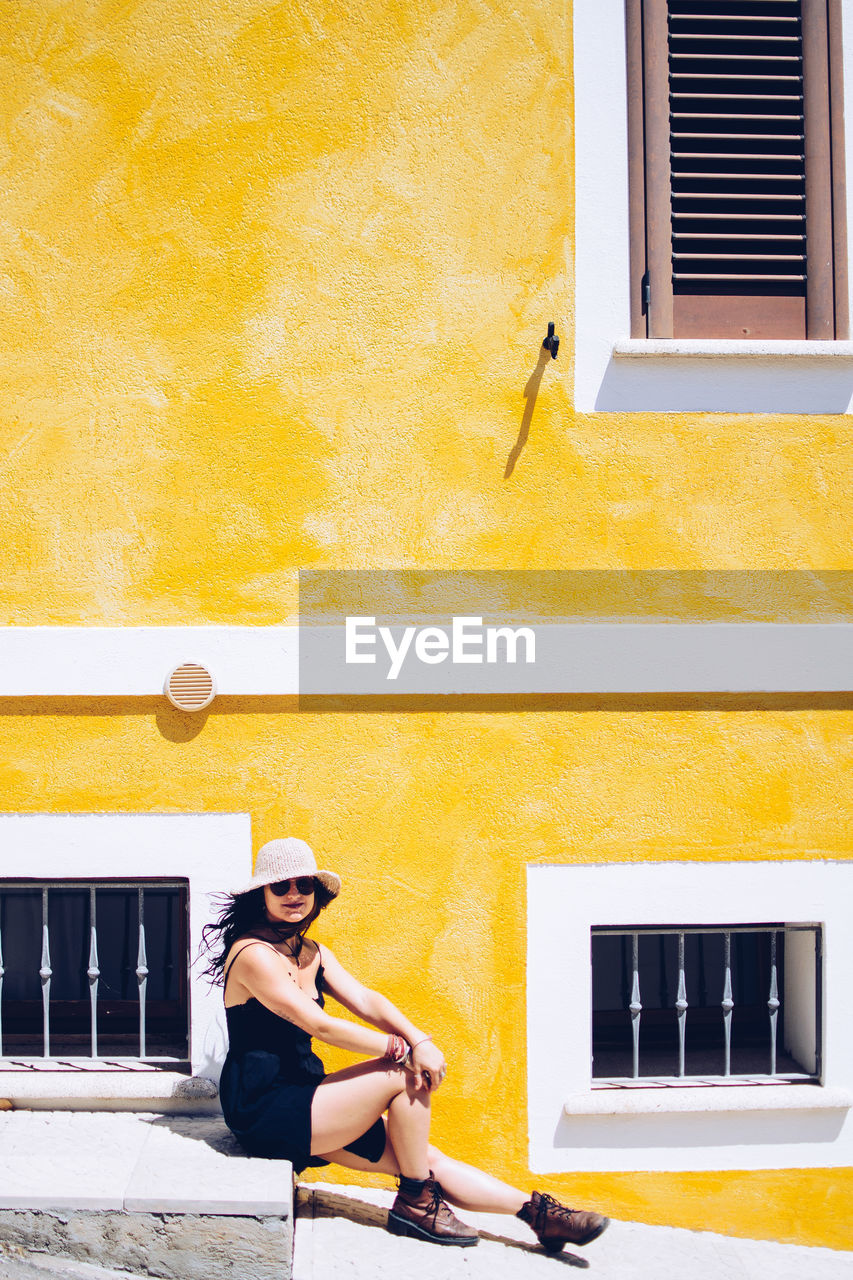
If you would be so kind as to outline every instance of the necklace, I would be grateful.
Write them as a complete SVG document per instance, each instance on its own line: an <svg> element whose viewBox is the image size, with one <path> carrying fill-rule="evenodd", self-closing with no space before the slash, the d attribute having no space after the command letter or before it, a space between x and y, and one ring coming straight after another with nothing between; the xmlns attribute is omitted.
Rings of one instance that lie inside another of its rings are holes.
<svg viewBox="0 0 853 1280"><path fill-rule="evenodd" d="M280 930L271 924L269 932L272 936L262 940L269 941L288 959L299 969L300 965L299 958L302 952L304 944L304 939L301 933L285 926Z"/></svg>
<svg viewBox="0 0 853 1280"><path fill-rule="evenodd" d="M293 962L297 969L299 968L299 955L301 951L301 945L298 950L294 949L291 939L281 939L284 947L283 953Z"/></svg>

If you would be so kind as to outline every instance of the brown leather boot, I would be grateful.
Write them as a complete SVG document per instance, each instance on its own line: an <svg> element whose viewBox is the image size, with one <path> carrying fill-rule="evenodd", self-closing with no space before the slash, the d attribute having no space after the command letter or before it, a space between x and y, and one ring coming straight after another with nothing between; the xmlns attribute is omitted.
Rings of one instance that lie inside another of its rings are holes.
<svg viewBox="0 0 853 1280"><path fill-rule="evenodd" d="M443 1198L440 1185L431 1175L426 1181L420 1195L408 1196L400 1189L389 1212L387 1228L394 1235L413 1237L444 1245L475 1246L479 1240L477 1232L460 1221L453 1213Z"/></svg>
<svg viewBox="0 0 853 1280"><path fill-rule="evenodd" d="M550 1196L533 1191L531 1196L516 1216L529 1225L537 1236L543 1248L550 1253L559 1252L566 1243L582 1246L599 1237L609 1225L609 1219L597 1213L566 1208Z"/></svg>

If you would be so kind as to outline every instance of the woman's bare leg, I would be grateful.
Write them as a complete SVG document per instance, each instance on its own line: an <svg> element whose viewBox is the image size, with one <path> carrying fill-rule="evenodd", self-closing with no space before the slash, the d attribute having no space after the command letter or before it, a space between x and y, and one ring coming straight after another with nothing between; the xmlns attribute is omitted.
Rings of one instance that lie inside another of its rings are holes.
<svg viewBox="0 0 853 1280"><path fill-rule="evenodd" d="M426 1153L429 1166L441 1187L447 1201L456 1207L474 1212L516 1214L528 1198L526 1194L476 1168L447 1156L431 1144ZM328 1150L320 1153L325 1159L359 1171L384 1173L400 1177L401 1170L390 1133L384 1154L378 1162L371 1162L344 1149Z"/></svg>
<svg viewBox="0 0 853 1280"><path fill-rule="evenodd" d="M456 1207L475 1212L515 1215L529 1198L527 1194L481 1170L446 1155L435 1148L431 1148L431 1167L445 1194L445 1198Z"/></svg>
<svg viewBox="0 0 853 1280"><path fill-rule="evenodd" d="M311 1111L312 1155L338 1150L361 1135L387 1110L388 1135L393 1147L398 1172L417 1180L429 1177L428 1142L430 1119L430 1095L426 1087L415 1088L412 1075L397 1068L390 1068L379 1059L328 1075L315 1092Z"/></svg>

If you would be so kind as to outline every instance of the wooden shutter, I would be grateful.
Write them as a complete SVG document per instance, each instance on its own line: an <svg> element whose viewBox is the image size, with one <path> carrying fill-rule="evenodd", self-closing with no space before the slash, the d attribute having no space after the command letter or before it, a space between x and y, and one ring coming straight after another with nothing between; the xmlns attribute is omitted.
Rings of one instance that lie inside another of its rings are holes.
<svg viewBox="0 0 853 1280"><path fill-rule="evenodd" d="M798 338L828 339L847 335L840 79L840 14L837 0L628 0L629 127L632 234L632 334L651 337Z"/></svg>

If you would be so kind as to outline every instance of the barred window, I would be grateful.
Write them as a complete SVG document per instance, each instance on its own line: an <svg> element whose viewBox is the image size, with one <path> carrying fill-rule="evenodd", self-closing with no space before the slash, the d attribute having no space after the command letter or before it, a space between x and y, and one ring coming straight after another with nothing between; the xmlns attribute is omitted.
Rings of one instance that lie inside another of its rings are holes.
<svg viewBox="0 0 853 1280"><path fill-rule="evenodd" d="M0 881L0 1058L6 1066L29 1059L129 1059L178 1067L189 1060L189 981L188 888L187 880L11 880Z"/></svg>
<svg viewBox="0 0 853 1280"><path fill-rule="evenodd" d="M591 930L593 1009L593 1083L673 1083L675 1079L694 1083L741 1082L810 1082L821 1076L822 929L818 924L770 924L753 925L602 927Z"/></svg>

